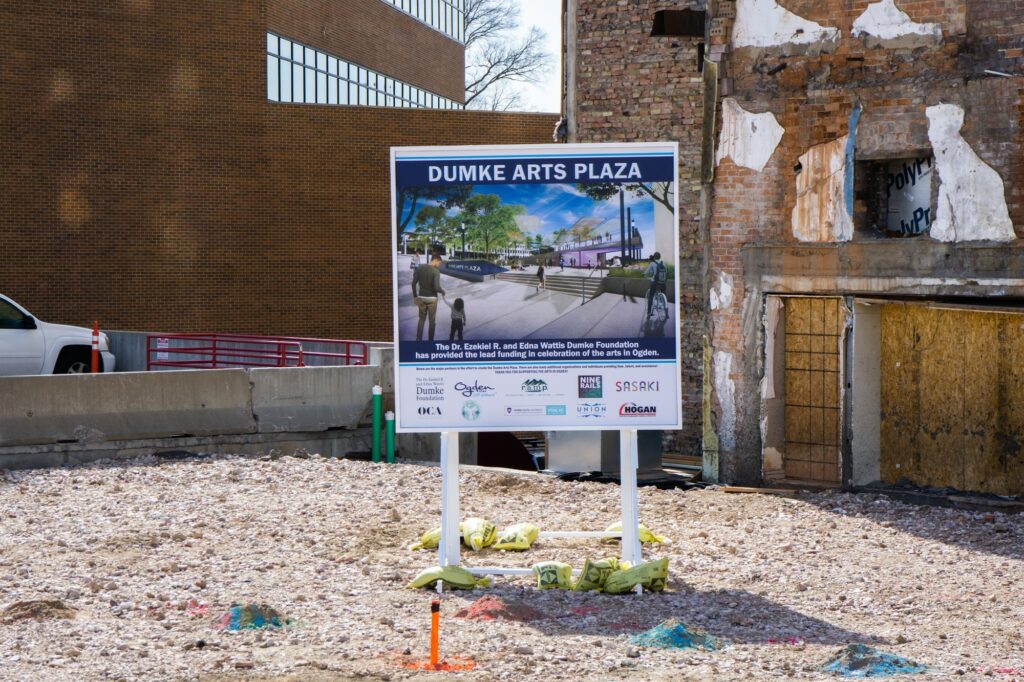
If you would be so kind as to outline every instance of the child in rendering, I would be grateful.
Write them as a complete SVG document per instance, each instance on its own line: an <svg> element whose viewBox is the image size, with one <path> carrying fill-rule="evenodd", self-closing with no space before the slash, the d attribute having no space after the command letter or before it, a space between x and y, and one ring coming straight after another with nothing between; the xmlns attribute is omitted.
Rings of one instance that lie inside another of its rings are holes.
<svg viewBox="0 0 1024 682"><path fill-rule="evenodd" d="M451 310L451 323L449 340L454 340L457 333L458 340L463 341L463 334L467 320L464 300L461 298L456 298L453 303L448 303L447 299L444 300Z"/></svg>

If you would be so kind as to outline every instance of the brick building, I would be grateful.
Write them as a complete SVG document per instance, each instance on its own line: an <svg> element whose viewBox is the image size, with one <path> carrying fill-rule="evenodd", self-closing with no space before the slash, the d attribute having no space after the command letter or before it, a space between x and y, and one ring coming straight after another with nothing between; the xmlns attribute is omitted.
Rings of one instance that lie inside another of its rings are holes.
<svg viewBox="0 0 1024 682"><path fill-rule="evenodd" d="M567 0L567 106L576 139L678 139L695 154L681 158L681 176L694 178L690 212L679 229L694 258L687 357L701 357L697 335L707 338L703 361L690 364L687 439L701 435L706 470L726 481L753 482L779 478L847 486L900 482L1002 494L1024 494L1024 252L1018 239L1024 235L1024 17L1014 1L718 0L702 3L640 1L624 7L609 0ZM698 13L706 12L703 36L692 27ZM701 387L702 410L692 408ZM700 73L696 54L707 56Z"/></svg>
<svg viewBox="0 0 1024 682"><path fill-rule="evenodd" d="M548 142L557 116L462 111L464 64L462 0L269 0L235 3L88 0L79 3L0 4L0 33L6 46L0 78L0 238L3 244L0 289L45 319L84 325L97 318L106 329L292 334L386 340L391 336L389 150L391 145L529 143Z"/></svg>

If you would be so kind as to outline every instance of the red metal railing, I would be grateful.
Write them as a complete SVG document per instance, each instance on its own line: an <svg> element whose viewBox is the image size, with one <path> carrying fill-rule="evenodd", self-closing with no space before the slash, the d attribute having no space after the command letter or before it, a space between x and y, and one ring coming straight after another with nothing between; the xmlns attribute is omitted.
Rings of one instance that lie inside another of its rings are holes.
<svg viewBox="0 0 1024 682"><path fill-rule="evenodd" d="M367 365L369 348L366 342L343 340L295 337L274 337L226 334L148 334L146 344L146 359L147 371L155 367L168 367L198 369L213 369L227 367L304 367L312 360L313 365ZM326 361L317 361L320 357Z"/></svg>

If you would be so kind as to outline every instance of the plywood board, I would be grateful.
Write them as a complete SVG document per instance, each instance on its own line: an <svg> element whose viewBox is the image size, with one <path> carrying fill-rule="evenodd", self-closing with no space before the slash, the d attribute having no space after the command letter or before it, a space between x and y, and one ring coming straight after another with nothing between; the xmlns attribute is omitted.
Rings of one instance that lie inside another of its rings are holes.
<svg viewBox="0 0 1024 682"><path fill-rule="evenodd" d="M909 304L889 304L881 309L881 471L884 482L897 482L901 477L923 486L945 487L1000 494L1024 494L1024 315L933 308Z"/></svg>

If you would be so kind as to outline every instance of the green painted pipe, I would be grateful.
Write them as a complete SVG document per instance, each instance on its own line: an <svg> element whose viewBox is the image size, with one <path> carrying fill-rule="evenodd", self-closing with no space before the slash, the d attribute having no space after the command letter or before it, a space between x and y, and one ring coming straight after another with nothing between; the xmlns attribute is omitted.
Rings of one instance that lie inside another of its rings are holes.
<svg viewBox="0 0 1024 682"><path fill-rule="evenodd" d="M372 428L372 461L378 464L381 460L381 447L382 389L379 385L373 387L372 391L373 395Z"/></svg>
<svg viewBox="0 0 1024 682"><path fill-rule="evenodd" d="M386 462L391 464L395 463L395 422L394 424L395 414L391 411L385 412L385 422L386 426L385 433L385 442Z"/></svg>

